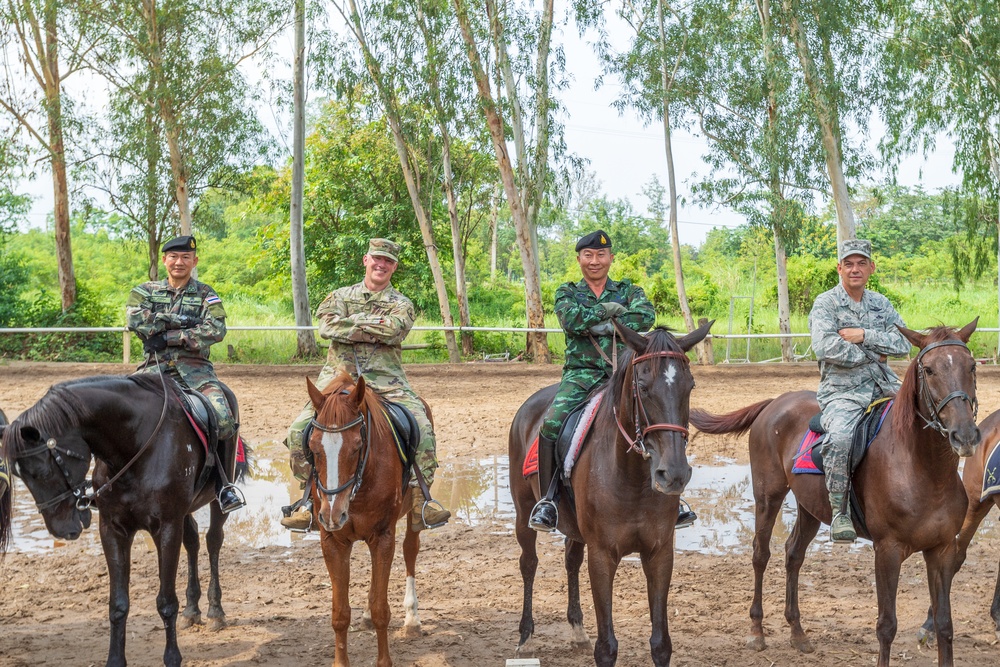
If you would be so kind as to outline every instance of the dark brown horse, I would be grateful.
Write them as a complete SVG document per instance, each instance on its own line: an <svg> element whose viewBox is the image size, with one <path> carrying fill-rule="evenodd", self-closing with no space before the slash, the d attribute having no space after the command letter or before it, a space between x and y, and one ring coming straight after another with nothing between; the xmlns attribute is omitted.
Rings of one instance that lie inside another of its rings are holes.
<svg viewBox="0 0 1000 667"><path fill-rule="evenodd" d="M166 642L163 659L168 667L181 665L176 629L179 606L175 584L182 543L188 554L187 605L181 618L187 623L201 623L200 594L197 565L199 545L198 527L191 513L211 502L211 522L206 536L211 573L208 617L215 628L226 625L219 582L219 559L226 517L219 509L212 481L200 478L207 454L166 380L155 375L91 377L53 385L45 395L2 431L3 455L30 491L51 535L73 541L91 524L91 505L98 507L101 542L109 572L110 643L107 667L124 667L132 544L137 531L149 531L157 548L159 572L157 607L165 628ZM0 511L0 544L6 544L11 528L9 511ZM95 462L92 482L86 478L92 458Z"/></svg>
<svg viewBox="0 0 1000 667"><path fill-rule="evenodd" d="M674 533L680 495L692 475L686 456L689 399L694 382L685 353L708 334L711 322L678 340L663 327L642 336L616 323L616 330L630 348L620 357L582 451L571 475L572 495L564 488L560 494L558 529L566 535L565 558L569 597L567 616L577 646L590 645L583 627L579 593L579 575L585 544L589 550L588 565L597 620L598 637L594 647L595 664L606 667L616 663L618 648L612 617L613 581L622 557L638 551L646 578L652 630L650 641L652 660L657 667L669 665L672 649L668 630L667 603L674 553ZM521 471L528 449L537 434L543 414L556 393L555 385L538 391L517 410L509 435L510 487L516 510L516 536L521 548L520 567L524 588L518 655L531 655L534 626L532 611L533 583L537 567L536 534L527 524L531 509L540 496L536 474L525 480Z"/></svg>
<svg viewBox="0 0 1000 667"><path fill-rule="evenodd" d="M985 499L981 499L985 469L991 453L1000 445L1000 410L988 416L979 426L982 436L982 443L974 455L965 460L963 479L968 501L965 518L958 536L958 558L956 570L965 562L968 547L982 522L994 507L1000 507L1000 494L995 494ZM1000 641L1000 567L998 567L998 575L990 612L995 625L996 636ZM919 633L920 641L933 641L934 619L932 609Z"/></svg>
<svg viewBox="0 0 1000 667"><path fill-rule="evenodd" d="M975 361L965 344L977 326L975 321L958 331L943 326L932 329L926 335L900 327L904 336L921 350L908 369L887 420L852 479L874 545L878 612L879 667L889 665L891 645L897 631L896 598L901 563L915 551L924 553L937 638L939 666L953 665L950 590L958 552L957 536L968 504L958 471L959 457L973 454L981 439L975 421L976 403ZM798 576L808 546L822 523L829 523L832 517L823 475L795 475L791 471L796 449L818 407L815 392L800 391L785 394L720 417L693 410L690 422L707 433L750 433L749 451L756 508L753 564L756 584L750 613L752 625L748 646L762 651L765 647L762 599L763 577L770 555L772 529L788 490L794 493L798 510L794 528L786 543L786 619L791 628L791 644L805 653L814 650L801 625L798 601Z"/></svg>
<svg viewBox="0 0 1000 667"><path fill-rule="evenodd" d="M355 386L349 375L341 374L321 392L307 379L309 397L316 411L308 444L314 460L314 475L311 479L314 515L320 529L322 551L332 584L332 624L335 634L334 667L348 667L347 640L351 617L349 597L350 559L353 544L361 540L368 545L372 560L372 572L367 606L363 622L374 627L377 640L377 667L391 667L387 632L390 616L387 594L391 565L394 555L397 520L410 508L410 492L402 487L403 469L379 395L367 389L362 377ZM404 633L411 635L420 635L415 580L415 566L420 544L418 532L407 529L403 544L406 578Z"/></svg>

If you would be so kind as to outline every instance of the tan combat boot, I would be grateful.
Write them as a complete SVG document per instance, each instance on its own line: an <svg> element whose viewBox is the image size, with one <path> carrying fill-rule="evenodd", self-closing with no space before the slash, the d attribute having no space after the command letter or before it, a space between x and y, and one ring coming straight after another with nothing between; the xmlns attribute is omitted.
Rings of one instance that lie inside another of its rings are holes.
<svg viewBox="0 0 1000 667"><path fill-rule="evenodd" d="M833 517L831 521L831 538L834 543L851 543L855 542L857 535L850 516L849 509L844 505L845 493L830 493L830 500Z"/></svg>
<svg viewBox="0 0 1000 667"><path fill-rule="evenodd" d="M413 500L410 513L410 527L415 533L428 528L435 528L447 522L452 514L435 501L428 505L420 487L412 487Z"/></svg>

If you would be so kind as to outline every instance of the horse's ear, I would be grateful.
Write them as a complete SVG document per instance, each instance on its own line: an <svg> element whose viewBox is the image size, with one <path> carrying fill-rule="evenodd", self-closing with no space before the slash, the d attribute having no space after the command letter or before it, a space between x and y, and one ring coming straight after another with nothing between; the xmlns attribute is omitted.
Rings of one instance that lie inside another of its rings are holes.
<svg viewBox="0 0 1000 667"><path fill-rule="evenodd" d="M325 403L326 398L323 394L307 376L306 380L308 393L312 404L317 413L319 412Z"/></svg>
<svg viewBox="0 0 1000 667"><path fill-rule="evenodd" d="M967 343L976 329L979 319L978 315L974 320L957 332L959 338L963 343Z"/></svg>
<svg viewBox="0 0 1000 667"><path fill-rule="evenodd" d="M31 426L22 426L20 429L21 438L26 442L38 442L42 440L41 433L35 428Z"/></svg>
<svg viewBox="0 0 1000 667"><path fill-rule="evenodd" d="M363 376L359 376L358 381L354 389L351 393L348 400L354 405L358 406L362 405L366 388L366 383Z"/></svg>
<svg viewBox="0 0 1000 667"><path fill-rule="evenodd" d="M695 330L677 340L678 345L686 352L702 341L708 334L715 321L716 320L710 320Z"/></svg>
<svg viewBox="0 0 1000 667"><path fill-rule="evenodd" d="M927 343L925 335L907 328L896 323L897 328L910 343L919 349L923 349Z"/></svg>
<svg viewBox="0 0 1000 667"><path fill-rule="evenodd" d="M617 318L613 317L610 320L619 335L627 345L631 349L641 354L648 345L648 341L645 337L619 322Z"/></svg>

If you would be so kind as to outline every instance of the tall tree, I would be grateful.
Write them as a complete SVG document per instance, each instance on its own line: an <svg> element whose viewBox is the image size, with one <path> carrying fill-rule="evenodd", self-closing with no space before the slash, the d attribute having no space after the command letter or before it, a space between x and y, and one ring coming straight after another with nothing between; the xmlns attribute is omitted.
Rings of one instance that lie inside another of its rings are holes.
<svg viewBox="0 0 1000 667"><path fill-rule="evenodd" d="M63 81L80 69L86 31L80 29L80 18L56 0L5 0L0 7L0 22L8 26L0 37L0 56L2 60L3 78L0 82L0 106L40 148L51 168L54 203L54 226L61 304L64 311L72 307L76 299L76 283L73 264L70 228L70 198L67 174L67 156L64 108ZM25 84L18 75L18 70L30 73L30 83ZM60 48L65 40L71 45L66 54ZM67 55L67 61L61 65L60 55Z"/></svg>

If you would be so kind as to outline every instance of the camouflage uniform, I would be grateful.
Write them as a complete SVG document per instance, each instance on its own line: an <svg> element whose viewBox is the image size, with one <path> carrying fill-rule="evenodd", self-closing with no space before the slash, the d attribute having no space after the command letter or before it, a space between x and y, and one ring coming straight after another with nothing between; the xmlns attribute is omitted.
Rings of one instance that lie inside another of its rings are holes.
<svg viewBox="0 0 1000 667"><path fill-rule="evenodd" d="M434 432L424 405L409 385L401 360L401 344L413 325L415 316L412 302L390 284L380 292L372 292L363 282L335 290L321 303L316 314L321 338L330 340L328 359L315 384L320 390L341 372L347 372L356 382L359 374L364 376L367 386L388 400L404 405L414 416L421 434L415 458L417 466L430 486L437 466ZM290 450L293 472L303 482L310 471L301 451L302 433L315 413L311 403L307 403L290 428L286 443Z"/></svg>
<svg viewBox="0 0 1000 667"><path fill-rule="evenodd" d="M881 356L897 356L909 353L910 345L895 326L904 322L884 295L865 289L861 302L855 302L839 282L836 287L818 296L808 317L813 350L820 363L821 379L817 397L822 413L821 423L828 434L821 445L828 489L832 493L843 493L847 490L849 474L849 454L855 426L872 400L897 391L900 378L886 365L877 361ZM864 328L864 341L860 344L848 343L837 332L845 328Z"/></svg>
<svg viewBox="0 0 1000 667"><path fill-rule="evenodd" d="M565 363L558 392L545 414L540 431L541 437L554 441L566 417L585 400L590 391L611 377L612 367L594 347L588 334L590 328L607 320L604 309L598 306L602 303L616 302L626 307L628 311L617 318L620 323L640 333L648 331L655 322L655 310L642 289L627 280L615 281L608 278L601 296L597 298L584 280L565 283L558 288L555 299L555 310L566 337ZM612 336L593 336L608 359L613 358ZM619 354L624 348L624 342L617 337Z"/></svg>
<svg viewBox="0 0 1000 667"><path fill-rule="evenodd" d="M152 354L148 354L144 363L137 369L137 373L154 373L162 370L183 385L200 392L209 399L219 418L219 440L227 440L235 435L236 429L232 413L209 358L211 346L223 340L226 334L225 312L221 299L211 287L192 278L183 288L172 288L167 280L146 282L132 289L127 302L127 326L144 339L165 332L167 348L158 354L160 364L156 364ZM183 317L200 323L190 328L180 328L185 322Z"/></svg>

